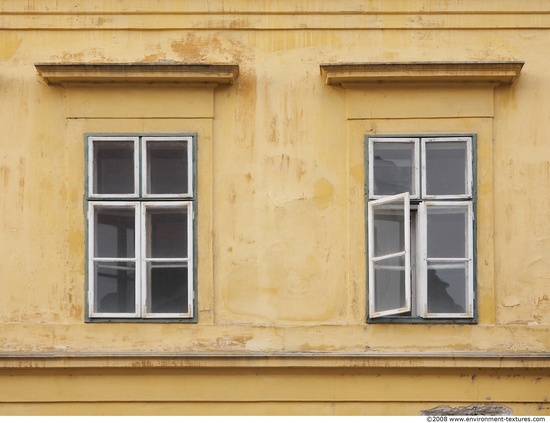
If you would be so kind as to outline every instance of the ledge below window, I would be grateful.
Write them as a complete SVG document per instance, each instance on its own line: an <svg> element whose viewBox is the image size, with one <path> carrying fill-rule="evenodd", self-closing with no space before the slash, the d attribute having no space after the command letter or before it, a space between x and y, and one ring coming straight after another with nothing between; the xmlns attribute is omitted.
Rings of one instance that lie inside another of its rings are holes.
<svg viewBox="0 0 550 423"><path fill-rule="evenodd" d="M393 83L476 83L511 84L518 76L525 62L401 62L397 63L348 63L320 64L321 73L327 85L342 85Z"/></svg>
<svg viewBox="0 0 550 423"><path fill-rule="evenodd" d="M171 83L231 85L239 73L239 67L235 64L170 63L75 63L71 64L53 63L37 63L35 66L39 74L45 81L49 85L94 84L127 83L132 84Z"/></svg>
<svg viewBox="0 0 550 423"><path fill-rule="evenodd" d="M220 353L187 353L183 352L143 353L136 352L98 353L89 352L41 353L15 353L0 352L0 369L49 368L116 368L127 367L136 369L151 368L197 368L201 367L212 368L261 368L372 368L468 368L483 369L520 368L545 369L550 367L550 355L546 353L489 353L483 352L395 353L266 353L257 352L241 353L234 352Z"/></svg>

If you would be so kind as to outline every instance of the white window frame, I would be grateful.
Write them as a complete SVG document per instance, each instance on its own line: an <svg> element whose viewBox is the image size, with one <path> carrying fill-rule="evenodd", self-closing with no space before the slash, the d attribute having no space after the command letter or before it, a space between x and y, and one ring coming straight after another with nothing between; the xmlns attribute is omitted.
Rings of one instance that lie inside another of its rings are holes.
<svg viewBox="0 0 550 423"><path fill-rule="evenodd" d="M141 202L140 218L140 255L141 275L143 275L141 279L142 306L141 315L145 318L181 318L192 317L193 313L193 263L192 257L194 257L193 252L193 203L190 201L162 202L154 201L156 202ZM155 313L147 311L148 302L147 265L150 262L166 262L168 263L179 262L187 265L188 287L187 291L188 295L187 301L188 305L188 313ZM149 230L146 217L147 207L156 210L174 208L187 208L187 257L183 258L151 258L147 257L147 239Z"/></svg>
<svg viewBox="0 0 550 423"><path fill-rule="evenodd" d="M396 257L404 257L404 269L410 269L411 264L410 249L410 216L409 197L408 193L400 194L369 202L368 207L368 231L369 235L368 239L369 269L369 306L370 316L374 318L397 314L410 311L411 307L410 296L411 298L411 271L405 271L405 279L404 283L405 291L405 303L404 307L376 312L375 307L376 303L375 298L375 288L376 284L375 275L375 263L384 260ZM381 256L375 258L375 247L374 210L377 206L384 205L390 203L395 202L402 199L404 216L403 215L404 227L403 233L404 243L404 250Z"/></svg>
<svg viewBox="0 0 550 423"><path fill-rule="evenodd" d="M191 140L186 137L177 137L143 136L141 139L141 152L142 156L141 165L141 177L142 197L145 198L179 199L188 198L193 198L194 195L193 190L192 171L188 174L187 189L187 193L175 194L157 194L149 193L146 188L147 186L147 179L149 174L147 166L147 160L146 155L148 142L166 142L173 141L182 142L187 142L187 163L188 169L193 169L193 157L191 145Z"/></svg>
<svg viewBox="0 0 550 423"><path fill-rule="evenodd" d="M134 263L135 281L136 286L140 278L141 267L139 264L139 238L135 235L134 250L134 258L96 257L95 252L95 244L94 242L96 213L94 209L99 207L112 208L123 208L134 209L134 222L135 227L140 218L139 202L105 201L90 201L88 204L88 210L87 214L88 222L88 279L89 283L88 296L88 312L90 317L103 318L117 317L118 318L139 318L140 290L135 288L135 296L134 313L109 313L95 312L96 307L95 300L95 262L118 262L125 261Z"/></svg>
<svg viewBox="0 0 550 423"><path fill-rule="evenodd" d="M413 164L413 172L415 193L409 193L409 197L412 199L418 199L420 195L420 182L418 177L420 166L420 152L418 138L409 138L405 137L401 138L386 138L382 137L380 138L372 137L368 145L369 157L368 179L369 185L369 193L373 193L370 196L371 199L378 199L388 197L385 195L378 195L374 194L375 190L374 183L374 160L372 160L374 153L374 144L379 143L412 144L414 153Z"/></svg>
<svg viewBox="0 0 550 423"><path fill-rule="evenodd" d="M473 183L472 178L472 137L424 137L420 139L421 149L421 157L422 167L421 171L422 197L424 199L450 199L455 200L472 198L472 187ZM427 194L427 178L423 176L426 175L426 144L431 143L444 143L447 142L466 142L466 148L465 178L466 182L466 193L462 195L433 195Z"/></svg>
<svg viewBox="0 0 550 423"><path fill-rule="evenodd" d="M87 298L88 302L87 314L90 319L124 320L179 319L189 320L195 317L194 305L195 297L195 263L194 240L195 236L194 223L195 214L194 181L194 136L142 136L87 136L88 163L87 167L88 181L87 216L88 288ZM179 141L187 143L187 192L174 194L145 194L146 181L146 142ZM94 164L94 144L98 141L134 141L134 176L135 192L131 194L99 194L93 192ZM187 313L160 313L148 312L147 306L148 302L147 263L152 262L181 262L187 266ZM120 262L122 261L135 263L135 303L134 312L129 313L113 312L96 312L95 295L96 284L95 277L95 262ZM95 257L95 211L96 207L134 208L135 241L133 258ZM187 257L167 258L147 258L147 238L148 232L146 215L148 210L166 209L167 208L187 208Z"/></svg>
<svg viewBox="0 0 550 423"><path fill-rule="evenodd" d="M88 185L87 190L89 198L100 199L110 199L137 198L139 195L139 156L140 152L139 147L139 137L131 136L115 136L111 137L97 136L90 136L88 139ZM134 172L134 192L126 194L102 194L94 192L95 184L94 182L96 177L94 166L94 160L95 156L94 151L94 142L115 142L117 141L122 142L134 142L134 164L133 168Z"/></svg>
<svg viewBox="0 0 550 423"><path fill-rule="evenodd" d="M474 257L474 243L473 224L474 220L473 205L471 201L426 201L419 204L418 213L418 225L420 233L427 234L427 223L428 209L431 207L439 207L448 209L453 208L467 208L466 241L466 257L448 257L440 258L428 257L427 252L427 237L423 236L418 238L420 253L419 257L420 263L420 276L421 284L419 294L421 316L427 318L472 318L474 314L473 306L474 298L474 291L473 287L474 275L473 261ZM465 286L467 299L466 304L466 309L464 313L430 313L427 308L428 288L428 277L427 273L429 260L431 262L450 263L464 263L466 267L467 280Z"/></svg>
<svg viewBox="0 0 550 423"><path fill-rule="evenodd" d="M438 319L458 321L475 318L474 267L474 221L473 160L473 136L388 137L367 137L368 147L368 205L367 221L368 259L368 290L369 309L368 318L374 321L383 317L405 321ZM374 260L372 253L374 246L374 237L372 208L386 201L391 201L408 193L387 196L373 195L374 170L373 161L373 144L377 142L415 142L416 178L418 197L410 196L409 206L405 208L403 219L407 222L411 221L410 211L414 210L416 216L409 240L408 252L409 258L410 279L406 286L411 286L411 307L375 313L375 299ZM456 142L466 142L467 162L465 172L466 193L459 195L425 195L426 189L426 142ZM427 257L427 211L429 207L467 207L466 248L467 257L431 258ZM465 263L467 277L466 286L466 310L462 313L428 313L428 262ZM410 258L412 243L414 243L415 258Z"/></svg>

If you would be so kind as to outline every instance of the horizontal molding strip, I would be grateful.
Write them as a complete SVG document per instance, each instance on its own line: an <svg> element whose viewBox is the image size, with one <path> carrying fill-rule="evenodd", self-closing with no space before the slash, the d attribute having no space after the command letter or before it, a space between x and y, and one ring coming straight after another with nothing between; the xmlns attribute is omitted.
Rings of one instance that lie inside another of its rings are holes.
<svg viewBox="0 0 550 423"><path fill-rule="evenodd" d="M342 85L392 83L476 83L510 84L518 77L525 62L515 61L511 62L414 62L346 63L320 64L320 71L327 85Z"/></svg>
<svg viewBox="0 0 550 423"><path fill-rule="evenodd" d="M423 0L393 0L389 2L377 2L373 1L361 2L354 0L340 0L336 3L305 0L298 2L294 0L257 0L253 2L242 0L234 0L230 3L220 0L205 2L198 2L187 0L135 0L131 2L106 2L102 0L88 0L84 3L80 0L65 0L61 2L46 2L42 0L3 0L0 6L0 14L64 14L79 15L93 13L118 14L153 14L157 13L178 14L182 13L209 14L261 13L270 14L280 13L305 14L347 13L382 14L413 14L417 15L465 13L480 14L517 14L550 12L550 6L543 0L521 0L521 3L498 0L463 0L445 3L427 3Z"/></svg>
<svg viewBox="0 0 550 423"><path fill-rule="evenodd" d="M341 368L502 368L550 368L550 353L480 353L458 352L422 353L306 353L186 353L179 352L149 353L126 352L112 353L75 352L71 353L0 353L0 369L51 368L103 368L107 367L122 368L126 367L141 368L184 368L189 367L198 368L202 367L206 368L219 367L223 368L244 367L278 368L282 367Z"/></svg>
<svg viewBox="0 0 550 423"><path fill-rule="evenodd" d="M479 30L488 29L493 30L546 29L550 28L550 13L546 11L535 11L531 13L466 13L462 12L452 13L440 12L418 13L338 12L328 12L294 13L290 11L280 12L235 12L195 13L191 12L131 13L125 14L96 12L72 14L0 13L0 27L4 30L83 30L94 31L117 30L185 30L202 31L225 30L235 31L242 30L254 31L269 30L362 30Z"/></svg>
<svg viewBox="0 0 550 423"><path fill-rule="evenodd" d="M176 83L199 84L232 85L239 72L239 67L235 64L172 63L43 63L37 63L35 66L39 74L48 85L92 84L127 83Z"/></svg>

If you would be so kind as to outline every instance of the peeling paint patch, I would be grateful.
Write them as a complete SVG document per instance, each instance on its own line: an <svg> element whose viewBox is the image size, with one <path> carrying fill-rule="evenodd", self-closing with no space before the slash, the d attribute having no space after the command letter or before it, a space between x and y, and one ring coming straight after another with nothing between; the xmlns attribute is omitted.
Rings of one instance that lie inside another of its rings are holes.
<svg viewBox="0 0 550 423"><path fill-rule="evenodd" d="M224 351L228 350L237 349L244 349L248 341L252 339L252 336L233 336L231 337L220 337L212 339L197 339L192 342L192 346L198 349L212 349Z"/></svg>
<svg viewBox="0 0 550 423"><path fill-rule="evenodd" d="M512 409L503 405L493 404L486 405L484 404L472 404L474 405L459 407L451 407L447 405L441 405L429 410L421 410L421 416L446 416L450 415L465 416L508 416L512 415Z"/></svg>

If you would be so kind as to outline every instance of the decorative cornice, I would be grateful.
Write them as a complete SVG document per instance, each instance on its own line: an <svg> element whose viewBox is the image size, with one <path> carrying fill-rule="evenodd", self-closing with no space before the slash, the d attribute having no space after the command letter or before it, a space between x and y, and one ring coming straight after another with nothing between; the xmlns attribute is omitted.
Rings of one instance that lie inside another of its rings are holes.
<svg viewBox="0 0 550 423"><path fill-rule="evenodd" d="M172 63L38 63L35 66L39 74L45 81L49 85L94 84L111 84L116 83L129 84L175 83L200 84L232 85L239 72L239 67L235 64Z"/></svg>
<svg viewBox="0 0 550 423"><path fill-rule="evenodd" d="M346 85L392 83L423 83L427 84L438 83L475 83L510 84L518 77L525 62L408 62L374 63L346 63L320 64L321 73L327 85Z"/></svg>

